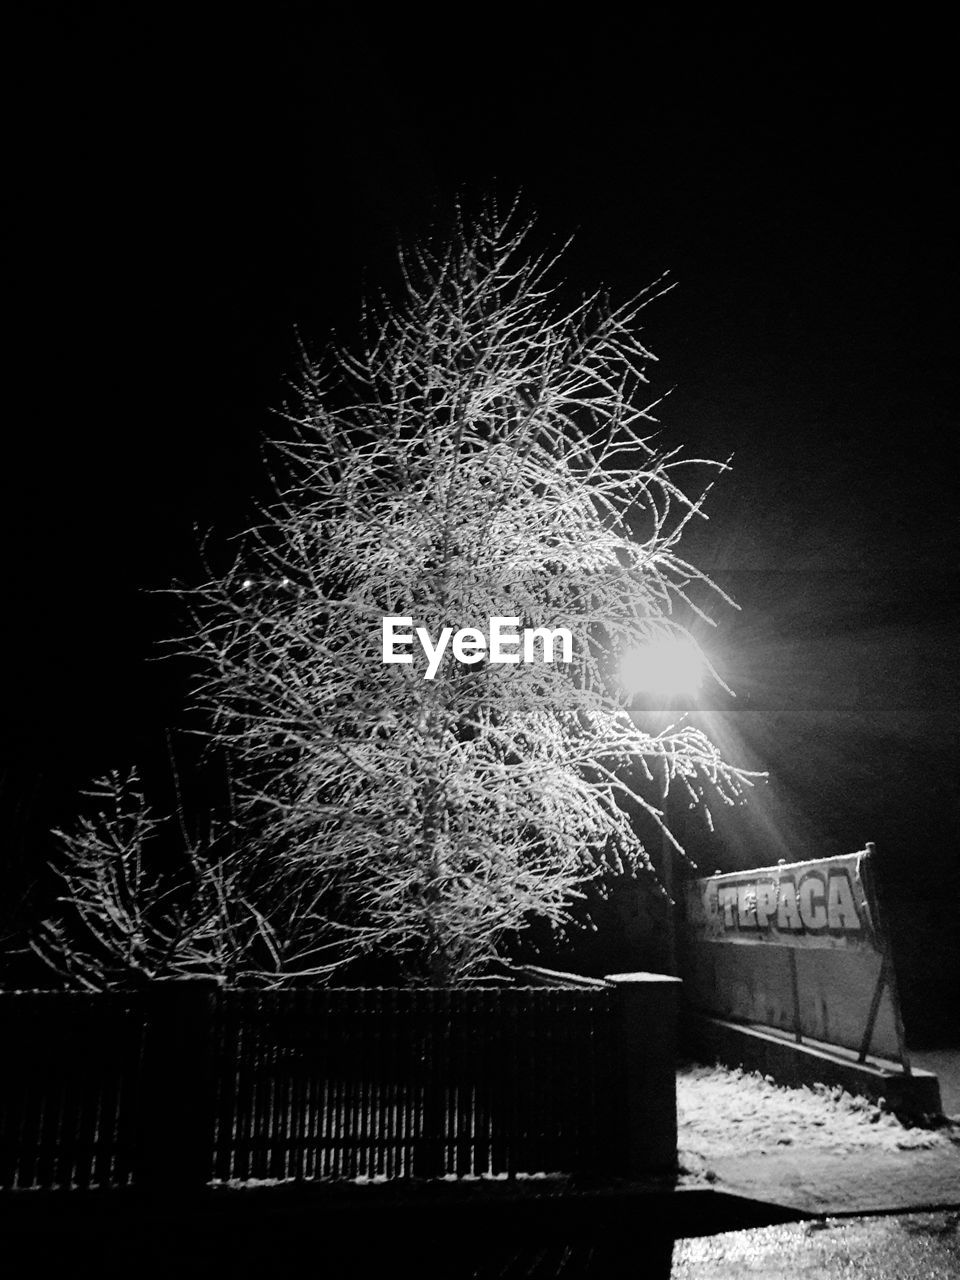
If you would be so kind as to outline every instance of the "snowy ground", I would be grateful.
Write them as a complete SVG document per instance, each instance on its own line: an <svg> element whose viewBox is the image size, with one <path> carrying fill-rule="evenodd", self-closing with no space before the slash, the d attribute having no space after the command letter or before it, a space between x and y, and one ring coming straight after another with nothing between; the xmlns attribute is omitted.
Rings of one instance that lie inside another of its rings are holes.
<svg viewBox="0 0 960 1280"><path fill-rule="evenodd" d="M949 1129L910 1127L867 1100L821 1084L797 1089L776 1085L772 1078L736 1069L697 1066L684 1069L678 1074L677 1093L680 1149L705 1156L756 1153L789 1146L835 1151L924 1149L950 1144Z"/></svg>
<svg viewBox="0 0 960 1280"><path fill-rule="evenodd" d="M678 1076L678 1148L684 1183L711 1183L746 1194L817 1211L839 1212L914 1205L960 1204L960 1124L942 1122L934 1127L907 1124L866 1100L822 1085L793 1089L776 1085L771 1078L734 1069L696 1066L683 1069Z"/></svg>
<svg viewBox="0 0 960 1280"><path fill-rule="evenodd" d="M954 1280L960 1273L960 1238L957 1212L941 1211L866 1218L834 1218L679 1240L673 1247L670 1280L782 1280L786 1277L802 1277L806 1280Z"/></svg>

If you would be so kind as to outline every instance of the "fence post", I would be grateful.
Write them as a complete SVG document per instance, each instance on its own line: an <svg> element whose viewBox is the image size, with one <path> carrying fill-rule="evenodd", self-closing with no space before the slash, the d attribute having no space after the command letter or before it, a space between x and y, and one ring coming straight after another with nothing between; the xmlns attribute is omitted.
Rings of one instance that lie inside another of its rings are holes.
<svg viewBox="0 0 960 1280"><path fill-rule="evenodd" d="M681 980L671 976L643 972L607 975L605 980L614 985L616 997L615 1042L619 1050L612 1075L620 1082L620 1107L614 1111L614 1121L620 1130L616 1140L621 1154L621 1174L626 1177L675 1172L677 1157L676 1069L677 1006Z"/></svg>
<svg viewBox="0 0 960 1280"><path fill-rule="evenodd" d="M138 1142L135 1164L135 1186L147 1190L172 1194L203 1189L212 1177L215 1096L213 1026L221 980L202 975L154 981L144 992L145 1034L140 1080Z"/></svg>

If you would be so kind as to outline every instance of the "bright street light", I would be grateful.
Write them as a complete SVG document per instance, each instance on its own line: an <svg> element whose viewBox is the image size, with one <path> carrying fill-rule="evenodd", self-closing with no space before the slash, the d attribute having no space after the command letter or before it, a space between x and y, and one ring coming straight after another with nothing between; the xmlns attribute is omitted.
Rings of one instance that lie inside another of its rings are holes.
<svg viewBox="0 0 960 1280"><path fill-rule="evenodd" d="M680 699L693 702L700 689L706 665L704 656L691 637L678 629L657 634L628 648L622 653L618 673L621 686L629 699L639 696L656 699L666 705ZM661 838L657 868L668 897L675 906L676 867L673 840L667 829L673 830L678 817L675 806L672 802L673 793L668 784L662 799ZM667 916L664 936L666 951L664 959L667 972L677 974L676 926L673 908Z"/></svg>
<svg viewBox="0 0 960 1280"><path fill-rule="evenodd" d="M693 697L699 690L703 678L704 660L697 646L689 637L682 635L665 635L628 648L622 656L619 673L621 685L629 696L650 695L666 698Z"/></svg>

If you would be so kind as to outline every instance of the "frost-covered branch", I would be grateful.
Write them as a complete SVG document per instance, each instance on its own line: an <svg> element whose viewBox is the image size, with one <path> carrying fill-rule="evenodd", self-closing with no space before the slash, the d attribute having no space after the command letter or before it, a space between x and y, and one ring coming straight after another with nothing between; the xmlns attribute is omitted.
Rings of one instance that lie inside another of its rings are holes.
<svg viewBox="0 0 960 1280"><path fill-rule="evenodd" d="M726 762L701 731L685 725L655 736L637 728L614 674L623 649L667 632L686 634L685 617L710 618L705 597L727 598L676 549L725 463L687 459L655 442L646 370L654 358L637 336L640 312L667 287L660 280L627 304L613 308L600 293L570 307L553 281L558 257L532 251L533 230L513 212L460 225L448 244L403 256L403 298L370 307L360 350L335 350L320 362L305 358L279 449L283 469L275 502L245 535L234 567L185 592L193 624L181 647L203 664L196 701L211 714L213 739L236 761L247 827L256 837L256 856L280 884L292 879L310 899L314 943L334 966L366 953L398 958L414 980L448 983L481 973L505 941L538 917L561 927L583 886L609 871L650 867L630 805L664 825L663 790L680 784L695 802L738 801L753 776ZM446 651L433 681L415 666L381 662L381 621L386 616L408 616L435 636L444 626L486 628L490 617L518 617L523 627L568 628L574 638L572 663L465 664ZM707 480L691 489L686 478L707 472Z"/></svg>

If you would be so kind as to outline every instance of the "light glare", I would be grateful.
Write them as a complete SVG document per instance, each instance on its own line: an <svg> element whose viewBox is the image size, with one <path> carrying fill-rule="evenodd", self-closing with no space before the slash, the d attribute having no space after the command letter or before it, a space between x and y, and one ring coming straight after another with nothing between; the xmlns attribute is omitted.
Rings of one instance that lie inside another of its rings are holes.
<svg viewBox="0 0 960 1280"><path fill-rule="evenodd" d="M688 637L664 637L629 648L623 655L620 666L620 682L630 696L643 694L667 697L692 696L699 691L703 674L703 659L696 645Z"/></svg>

